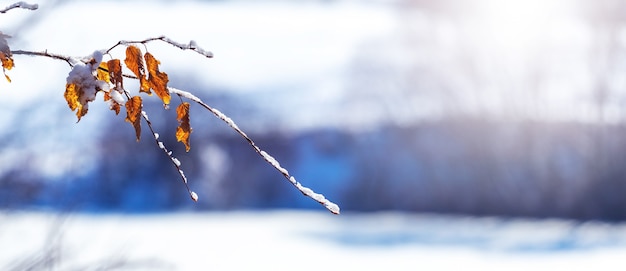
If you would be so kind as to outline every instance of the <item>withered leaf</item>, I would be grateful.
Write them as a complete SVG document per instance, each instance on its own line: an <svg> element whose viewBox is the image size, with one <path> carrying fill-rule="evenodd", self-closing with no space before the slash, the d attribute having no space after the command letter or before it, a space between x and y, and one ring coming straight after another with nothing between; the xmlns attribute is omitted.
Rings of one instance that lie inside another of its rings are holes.
<svg viewBox="0 0 626 271"><path fill-rule="evenodd" d="M114 86L115 89L119 90L123 89L123 83L122 68L119 59L112 59L107 62L107 64L109 75L110 81Z"/></svg>
<svg viewBox="0 0 626 271"><path fill-rule="evenodd" d="M127 113L126 121L131 123L135 129L137 142L140 140L141 130L140 122L141 118L142 106L142 99L138 96L134 96L126 102L126 105L125 105Z"/></svg>
<svg viewBox="0 0 626 271"><path fill-rule="evenodd" d="M3 72L8 82L12 82L11 81L9 77L6 73L6 70L11 70L14 66L13 60L12 58L12 54L7 42L6 38L10 38L11 36L4 34L0 31L0 60L2 64Z"/></svg>
<svg viewBox="0 0 626 271"><path fill-rule="evenodd" d="M110 103L110 109L114 111L115 111L116 115L119 115L121 109L121 105L111 98L110 92L105 92L104 95L104 100L105 102L111 100ZM113 91L117 91L115 90L110 90Z"/></svg>
<svg viewBox="0 0 626 271"><path fill-rule="evenodd" d="M0 52L0 58L2 62L2 67L7 70L11 70L13 67L13 60L10 54L6 54L5 52Z"/></svg>
<svg viewBox="0 0 626 271"><path fill-rule="evenodd" d="M190 104L186 102L182 102L177 108L176 111L177 115L177 119L179 123L176 133L176 137L178 142L183 142L186 148L187 153L190 149L189 137L192 130L190 124L189 112Z"/></svg>
<svg viewBox="0 0 626 271"><path fill-rule="evenodd" d="M148 51L144 56L148 70L149 75L148 79L150 87L157 95L162 100L165 105L169 104L171 97L169 92L167 88L167 84L169 80L167 74L163 72L160 72L158 66L161 63L155 58Z"/></svg>
<svg viewBox="0 0 626 271"><path fill-rule="evenodd" d="M109 101L110 109L118 115L121 109L121 104L111 97L111 91L118 91L123 90L123 80L121 64L119 59L113 59L106 62L102 62L99 67L97 71L97 79L101 80L114 85L114 88L104 93L104 102Z"/></svg>
<svg viewBox="0 0 626 271"><path fill-rule="evenodd" d="M138 47L134 46L128 46L126 50L126 57L124 62L129 69L139 78L140 84L140 92L144 92L150 94L151 94L150 85L147 80L143 61L141 51Z"/></svg>
<svg viewBox="0 0 626 271"><path fill-rule="evenodd" d="M69 107L72 111L76 111L76 115L78 119L77 123L82 117L82 116L86 115L88 110L87 105L80 102L80 98L84 93L80 86L73 83L69 83L71 84L66 84L66 89L64 95Z"/></svg>
<svg viewBox="0 0 626 271"><path fill-rule="evenodd" d="M10 78L9 77L6 73L6 70L11 70L13 67L14 66L12 57L11 56L10 52L8 53L7 53L0 51L0 60L2 64L3 72L7 81L11 82Z"/></svg>

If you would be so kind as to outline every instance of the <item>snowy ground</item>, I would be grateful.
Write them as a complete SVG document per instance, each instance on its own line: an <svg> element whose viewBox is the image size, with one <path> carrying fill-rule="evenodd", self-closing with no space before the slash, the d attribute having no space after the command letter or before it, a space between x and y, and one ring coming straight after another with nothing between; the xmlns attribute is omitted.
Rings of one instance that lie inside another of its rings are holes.
<svg viewBox="0 0 626 271"><path fill-rule="evenodd" d="M25 262L32 263L41 260L46 246L51 250L48 256L58 255L51 270L92 270L118 264L125 270L386 270L622 270L626 264L626 224L576 223L560 220L516 220L393 213L333 215L323 212L266 211L262 212L227 212L151 215L95 215L73 214L64 216L46 213L5 213L0 216L0 266L4 271Z"/></svg>

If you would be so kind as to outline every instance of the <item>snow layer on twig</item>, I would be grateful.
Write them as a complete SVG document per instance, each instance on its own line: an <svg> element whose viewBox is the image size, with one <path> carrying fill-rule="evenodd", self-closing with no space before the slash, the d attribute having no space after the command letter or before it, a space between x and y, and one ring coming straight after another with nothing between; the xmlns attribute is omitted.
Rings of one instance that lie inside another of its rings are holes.
<svg viewBox="0 0 626 271"><path fill-rule="evenodd" d="M258 154L267 162L277 170L295 187L304 195L316 201L321 204L327 209L334 214L340 214L340 209L338 205L325 198L325 196L315 192L311 189L302 185L292 176L289 173L285 168L283 168L277 160L266 152L260 149L253 140L246 135L237 125L233 120L218 110L208 105L194 95L189 92L174 88L167 87L171 94L175 94L193 101L202 106L227 124L246 140L255 151Z"/></svg>
<svg viewBox="0 0 626 271"><path fill-rule="evenodd" d="M38 4L29 4L25 2L21 1L19 1L1 10L0 9L0 13L5 13L10 10L15 8L19 8L31 10L35 10L38 9Z"/></svg>

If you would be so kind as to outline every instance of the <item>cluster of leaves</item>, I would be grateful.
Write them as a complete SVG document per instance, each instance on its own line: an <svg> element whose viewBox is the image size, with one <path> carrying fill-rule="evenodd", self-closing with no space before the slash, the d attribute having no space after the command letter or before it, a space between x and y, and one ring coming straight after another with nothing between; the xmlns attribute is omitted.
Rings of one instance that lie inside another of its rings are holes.
<svg viewBox="0 0 626 271"><path fill-rule="evenodd" d="M167 73L159 70L160 61L155 58L149 51L144 54L137 46L131 45L126 47L126 56L123 62L119 59L114 59L104 62L99 52L95 52L93 56L85 64L78 62L74 66L68 77L64 96L71 110L76 112L78 121L88 113L88 103L94 100L97 92L104 92L104 101L109 103L110 109L119 114L122 106L126 108L126 121L132 124L135 130L137 142L141 137L141 124L143 101L140 95L131 96L129 92L124 89L124 82L123 65L134 74L134 78L139 79L139 88L138 93L145 93L149 95L156 94L167 107L172 99L167 86L169 81ZM179 126L176 133L177 140L185 145L187 151L190 151L189 137L192 129L189 120L189 103L183 102L176 109Z"/></svg>
<svg viewBox="0 0 626 271"><path fill-rule="evenodd" d="M126 113L125 120L131 124L135 131L137 142L141 137L141 124L143 119L151 132L157 145L168 157L177 170L192 200L197 201L199 196L189 188L188 181L181 167L181 162L176 158L172 154L159 139L159 134L154 131L147 114L143 109L143 100L139 94L143 93L151 96L155 94L162 101L165 109L169 108L172 94L180 96L181 103L176 108L178 124L176 132L176 139L185 145L186 152L190 150L190 135L192 131L189 114L190 104L182 101L184 97L203 107L215 116L223 121L248 142L256 153L278 171L295 187L303 194L321 204L334 214L339 214L339 207L319 194L301 184L274 158L257 146L253 140L237 126L233 120L218 110L210 106L189 92L167 86L169 82L168 74L159 70L160 62L149 52L143 52L137 45L141 44L145 45L153 41L161 41L183 50L191 50L208 58L213 57L212 53L201 48L193 40L186 44L179 43L163 36L137 41L120 41L107 50L95 51L91 56L79 58L50 53L46 51L40 52L26 51L21 50L11 51L6 40L10 36L0 33L0 57L6 79L10 82L10 78L6 75L6 71L13 68L13 55L25 55L46 57L66 61L72 68L67 77L64 96L70 109L75 112L79 122L87 114L89 103L95 101L97 94L103 92L103 100L109 104L110 109L118 116L124 106ZM125 89L124 84L124 78L138 80L139 89L135 95ZM124 61L113 57L111 51L119 46L126 46ZM13 8L37 9L37 6L19 2L0 11L1 14ZM102 61L105 55L111 56L107 62ZM123 73L127 69L131 74Z"/></svg>
<svg viewBox="0 0 626 271"><path fill-rule="evenodd" d="M98 93L103 93L103 100L109 104L109 108L118 116L125 107L126 115L125 120L131 124L135 131L136 140L140 142L142 118L147 122L157 144L168 156L178 170L180 176L188 191L190 196L195 201L199 200L197 194L189 188L187 178L182 170L180 161L176 158L172 154L159 139L159 135L153 129L147 113L143 109L142 93L151 96L155 93L167 110L171 101L171 96L168 86L169 79L167 74L159 69L160 61L149 52L144 52L132 42L121 42L107 51L96 51L90 56L82 59L66 58L72 69L67 76L64 96L70 109L76 113L78 121L88 113L89 103L94 101ZM176 131L176 139L185 145L186 152L190 150L189 138L192 131L189 114L190 103L181 102L176 109L177 117L179 124ZM110 55L111 50L120 45L126 46L124 61L117 58L113 58L107 61L103 61L103 55ZM134 95L124 87L124 78L136 79L139 84L138 91ZM125 74L123 70L128 70L132 74ZM145 40L138 43L145 43Z"/></svg>

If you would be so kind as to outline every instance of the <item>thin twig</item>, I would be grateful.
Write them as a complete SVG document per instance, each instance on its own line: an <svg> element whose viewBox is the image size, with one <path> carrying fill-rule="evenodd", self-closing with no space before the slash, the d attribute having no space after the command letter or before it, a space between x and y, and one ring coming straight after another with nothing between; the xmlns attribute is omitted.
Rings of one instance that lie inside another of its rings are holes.
<svg viewBox="0 0 626 271"><path fill-rule="evenodd" d="M340 210L339 206L325 198L322 194L319 194L304 186L293 177L285 168L281 167L279 162L273 157L258 147L254 141L243 132L233 120L218 110L206 104L200 99L189 92L169 87L168 90L172 93L191 100L205 108L218 118L227 124L241 136L245 139L254 150L258 154L267 162L278 171L295 187L304 195L316 201L321 204L334 214L339 214Z"/></svg>
<svg viewBox="0 0 626 271"><path fill-rule="evenodd" d="M140 79L137 76L129 74L124 74L123 72L122 76L126 78L133 79L137 79L135 80ZM98 67L98 70L100 70L108 73L110 71L107 69L102 67ZM125 93L127 93L126 91ZM128 94L127 95L128 97Z"/></svg>
<svg viewBox="0 0 626 271"><path fill-rule="evenodd" d="M106 51L107 54L118 46L122 45L141 44L145 44L149 42L159 40L174 46L182 50L191 50L195 52L208 58L212 58L213 56L212 52L206 50L198 46L195 41L191 40L189 44L185 44L177 42L165 36L160 36L158 37L148 38L143 40L131 41L121 40Z"/></svg>
<svg viewBox="0 0 626 271"><path fill-rule="evenodd" d="M25 2L21 1L16 3L15 3L1 10L0 9L0 13L5 13L12 9L19 8L31 10L35 10L38 9L38 4L29 4Z"/></svg>
<svg viewBox="0 0 626 271"><path fill-rule="evenodd" d="M155 132L151 122L146 112L142 110L141 113L142 118L146 121L148 127L153 136L155 143L168 157L172 163L175 167L191 198L194 202L198 202L198 195L190 189L188 184L188 180L181 167L180 161L172 155L172 151L168 150L164 143L159 140L159 134ZM130 100L131 96L126 90L123 90L125 96ZM116 90L110 90L113 91L118 91Z"/></svg>
<svg viewBox="0 0 626 271"><path fill-rule="evenodd" d="M41 56L59 60L62 60L66 62L71 66L73 66L72 62L71 61L71 57L63 55L51 53L48 53L47 50L42 52L31 51L23 50L16 50L10 52L14 55L18 55L37 56Z"/></svg>
<svg viewBox="0 0 626 271"><path fill-rule="evenodd" d="M172 155L172 151L168 150L162 141L159 140L159 134L155 132L150 121L146 112L142 110L142 117L146 122L154 138L155 142L160 149L169 157L171 162L175 166L178 171L178 173L182 180L191 198L194 202L198 202L198 195L190 189L188 184L188 180L181 168L181 164L179 160Z"/></svg>

